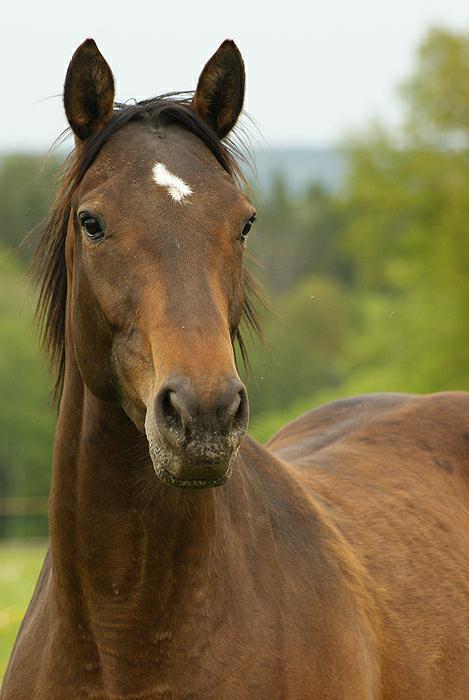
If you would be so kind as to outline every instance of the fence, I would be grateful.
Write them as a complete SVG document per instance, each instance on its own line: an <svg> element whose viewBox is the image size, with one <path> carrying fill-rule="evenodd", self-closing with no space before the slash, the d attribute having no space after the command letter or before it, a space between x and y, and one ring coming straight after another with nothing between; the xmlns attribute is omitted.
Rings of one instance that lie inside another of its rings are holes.
<svg viewBox="0 0 469 700"><path fill-rule="evenodd" d="M44 538L48 536L48 502L46 498L4 497L0 499L0 538Z"/></svg>

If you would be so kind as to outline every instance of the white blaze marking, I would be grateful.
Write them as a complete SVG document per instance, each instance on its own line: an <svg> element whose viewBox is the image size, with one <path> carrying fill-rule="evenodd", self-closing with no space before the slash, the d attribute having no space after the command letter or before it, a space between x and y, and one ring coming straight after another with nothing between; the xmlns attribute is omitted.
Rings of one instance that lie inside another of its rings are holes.
<svg viewBox="0 0 469 700"><path fill-rule="evenodd" d="M185 183L183 179L171 173L163 163L156 163L153 168L153 177L155 182L159 185L166 188L173 199L178 202L183 202L186 198L192 194L192 190L190 186Z"/></svg>

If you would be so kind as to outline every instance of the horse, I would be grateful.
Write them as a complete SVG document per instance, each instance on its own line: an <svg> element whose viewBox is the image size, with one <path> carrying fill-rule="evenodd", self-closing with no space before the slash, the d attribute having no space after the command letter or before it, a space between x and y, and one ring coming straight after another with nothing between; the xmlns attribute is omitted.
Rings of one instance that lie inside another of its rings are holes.
<svg viewBox="0 0 469 700"><path fill-rule="evenodd" d="M75 141L58 194L40 234L34 267L40 283L39 308L45 343L56 365L58 408L50 500L50 545L30 604L19 631L1 692L1 700L208 698L227 700L461 700L469 698L469 394L461 392L428 395L376 394L341 400L313 410L287 425L264 447L248 436L248 398L237 371L235 344L243 317L256 329L255 289L244 264L245 250L256 213L240 182L232 132L244 105L245 63L235 43L226 39L204 67L194 93L165 95L133 104L115 103L113 73L92 39L77 48L64 79L64 107Z"/></svg>

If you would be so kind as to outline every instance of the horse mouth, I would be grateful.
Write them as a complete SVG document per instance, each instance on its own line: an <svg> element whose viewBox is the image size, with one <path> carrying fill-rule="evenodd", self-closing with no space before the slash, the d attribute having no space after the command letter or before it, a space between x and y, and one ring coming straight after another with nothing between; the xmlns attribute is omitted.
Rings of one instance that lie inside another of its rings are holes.
<svg viewBox="0 0 469 700"><path fill-rule="evenodd" d="M165 468L156 462L152 460L155 472L158 477L164 484L178 488L185 489L205 489L223 486L230 477L232 473L232 466L230 464L226 471L220 476L215 477L206 477L187 479L175 476Z"/></svg>
<svg viewBox="0 0 469 700"><path fill-rule="evenodd" d="M163 484L182 489L205 489L223 486L232 475L233 465L238 453L239 444L234 447L225 445L224 449L216 450L209 455L201 453L195 454L191 451L168 449L167 445L156 444L149 440L149 451L155 473Z"/></svg>

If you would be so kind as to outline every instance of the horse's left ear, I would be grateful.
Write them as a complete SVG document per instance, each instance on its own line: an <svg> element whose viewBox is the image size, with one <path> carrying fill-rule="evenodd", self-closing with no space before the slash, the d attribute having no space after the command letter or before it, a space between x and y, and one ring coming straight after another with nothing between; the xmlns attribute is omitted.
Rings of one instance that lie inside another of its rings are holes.
<svg viewBox="0 0 469 700"><path fill-rule="evenodd" d="M230 40L225 40L203 68L192 103L195 110L203 120L209 124L221 139L229 133L236 123L243 106L245 87L245 72L243 59L235 43Z"/></svg>
<svg viewBox="0 0 469 700"><path fill-rule="evenodd" d="M72 129L80 141L86 139L101 129L113 114L114 94L114 79L110 68L93 39L87 39L77 49L72 58L67 71L64 87L64 105L67 118Z"/></svg>

